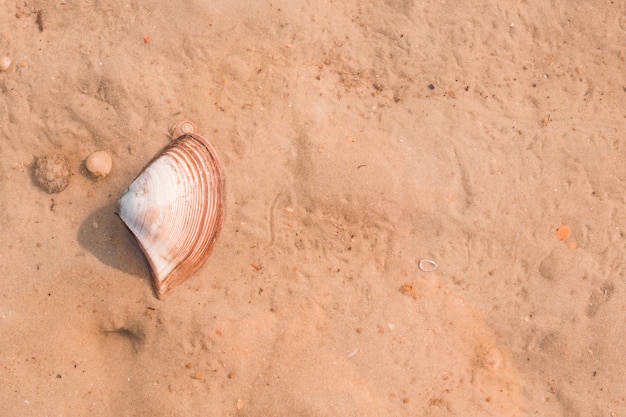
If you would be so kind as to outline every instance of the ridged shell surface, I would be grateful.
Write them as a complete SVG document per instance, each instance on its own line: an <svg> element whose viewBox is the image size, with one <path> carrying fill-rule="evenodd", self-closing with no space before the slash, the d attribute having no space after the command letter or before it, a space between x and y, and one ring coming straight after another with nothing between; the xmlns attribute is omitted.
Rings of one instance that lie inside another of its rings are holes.
<svg viewBox="0 0 626 417"><path fill-rule="evenodd" d="M155 158L148 165L130 185L128 189L118 202L117 214L133 234L150 264L154 287L158 298L163 298L171 289L185 280L205 263L209 256L220 231L224 215L223 189L224 181L220 162L214 149L204 137L190 132L177 138Z"/></svg>

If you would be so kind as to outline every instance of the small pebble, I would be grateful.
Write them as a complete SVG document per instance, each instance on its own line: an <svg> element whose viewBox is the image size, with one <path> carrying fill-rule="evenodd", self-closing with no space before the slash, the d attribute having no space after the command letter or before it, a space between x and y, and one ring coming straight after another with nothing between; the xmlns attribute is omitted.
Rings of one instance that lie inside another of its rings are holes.
<svg viewBox="0 0 626 417"><path fill-rule="evenodd" d="M85 162L86 167L89 172L97 178L100 179L106 177L110 172L112 168L112 160L110 156L107 152L103 151L97 151L90 154L87 158Z"/></svg>
<svg viewBox="0 0 626 417"><path fill-rule="evenodd" d="M11 61L10 57L6 56L2 56L0 59L0 70L5 71L6 71L10 68L11 62Z"/></svg>
<svg viewBox="0 0 626 417"><path fill-rule="evenodd" d="M45 191L49 193L58 193L66 189L70 182L71 172L68 160L65 156L58 154L48 155L37 158L35 162L34 173L34 179L37 185L41 187Z"/></svg>

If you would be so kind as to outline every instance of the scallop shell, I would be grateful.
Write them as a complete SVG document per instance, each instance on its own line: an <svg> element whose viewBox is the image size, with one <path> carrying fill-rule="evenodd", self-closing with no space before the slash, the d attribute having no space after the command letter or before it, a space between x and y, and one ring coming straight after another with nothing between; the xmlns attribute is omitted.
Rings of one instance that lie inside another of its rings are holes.
<svg viewBox="0 0 626 417"><path fill-rule="evenodd" d="M207 139L195 133L195 129L191 129L177 138L148 164L118 201L117 214L135 237L150 265L155 292L160 300L176 286L202 267L210 255L220 231L224 215L224 182L221 164L214 149Z"/></svg>

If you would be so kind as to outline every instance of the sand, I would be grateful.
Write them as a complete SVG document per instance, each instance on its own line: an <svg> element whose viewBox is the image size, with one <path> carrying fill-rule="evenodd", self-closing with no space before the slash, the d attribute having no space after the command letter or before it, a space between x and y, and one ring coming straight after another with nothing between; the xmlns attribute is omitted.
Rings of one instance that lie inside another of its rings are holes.
<svg viewBox="0 0 626 417"><path fill-rule="evenodd" d="M626 235L626 64L626 9L623 2L443 1L380 0L316 1L23 1L1 0L0 5L0 54L11 57L11 67L0 75L0 407L9 416L626 416ZM226 220L212 256L202 269L160 302L153 293L147 261L114 212L117 199L150 159L169 143L168 128L180 118L192 119L221 155L226 175ZM64 154L73 173L67 190L49 195L33 182L35 157ZM99 149L113 157L112 174L97 182L85 171L84 160ZM422 271L420 260L436 261L436 270Z"/></svg>

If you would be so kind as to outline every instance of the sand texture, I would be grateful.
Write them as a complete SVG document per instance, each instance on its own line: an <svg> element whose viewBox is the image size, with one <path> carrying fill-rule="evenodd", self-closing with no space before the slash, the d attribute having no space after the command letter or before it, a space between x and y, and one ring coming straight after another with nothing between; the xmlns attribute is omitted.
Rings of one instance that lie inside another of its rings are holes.
<svg viewBox="0 0 626 417"><path fill-rule="evenodd" d="M11 58L11 66L0 74L0 405L3 416L235 416L250 417L425 416L626 416L626 4L621 1L415 1L411 0L277 1L0 0L0 55ZM169 143L168 128L181 118L192 119L220 154L226 178L225 221L214 251L205 266L161 301L154 296L147 261L114 211L118 199L146 164ZM51 195L36 184L35 160L47 155L63 155L71 170L68 187ZM100 149L112 156L113 168L107 177L97 181L85 169L85 158ZM421 270L420 260L435 260L436 270Z"/></svg>

